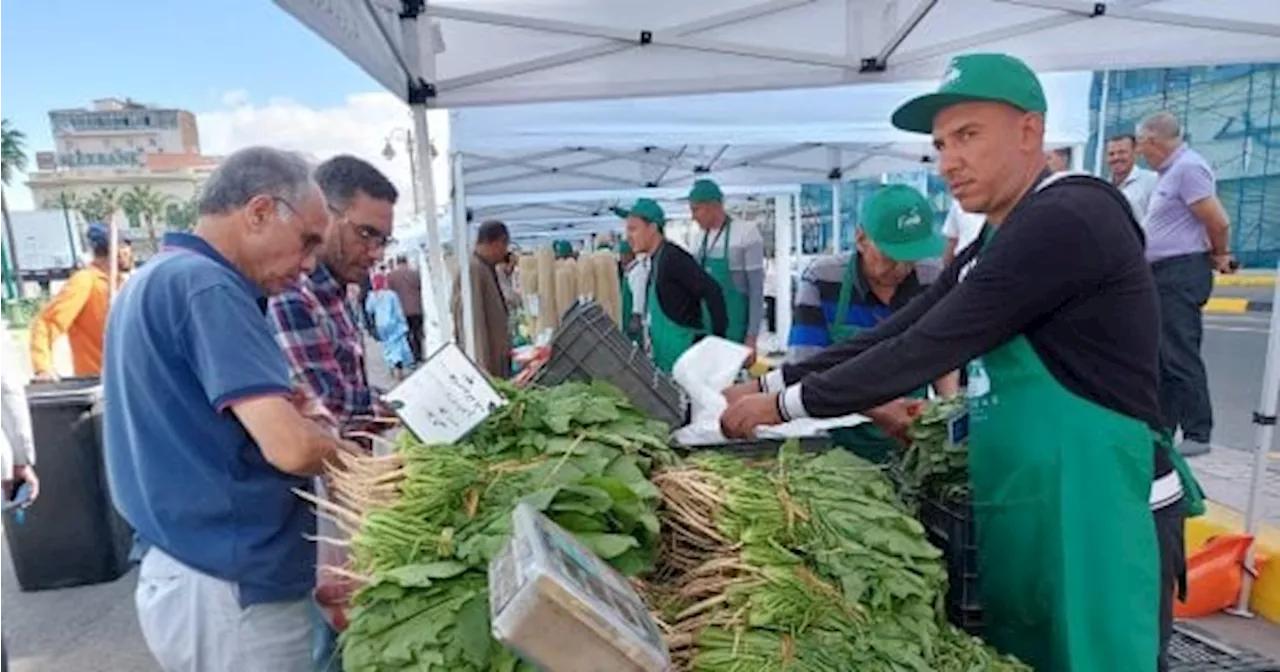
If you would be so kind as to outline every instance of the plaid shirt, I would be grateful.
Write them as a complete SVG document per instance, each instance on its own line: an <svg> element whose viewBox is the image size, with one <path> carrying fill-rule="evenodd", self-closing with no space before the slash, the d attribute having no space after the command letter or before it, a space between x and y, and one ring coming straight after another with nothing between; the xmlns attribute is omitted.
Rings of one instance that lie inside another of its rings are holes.
<svg viewBox="0 0 1280 672"><path fill-rule="evenodd" d="M342 426L351 425L355 417L375 415L383 410L377 399L378 392L369 385L365 365L363 335L346 297L345 287L337 281L325 266L321 265L310 275L302 277L294 287L271 298L268 314L278 341L290 364L295 384L303 384L318 397Z"/></svg>

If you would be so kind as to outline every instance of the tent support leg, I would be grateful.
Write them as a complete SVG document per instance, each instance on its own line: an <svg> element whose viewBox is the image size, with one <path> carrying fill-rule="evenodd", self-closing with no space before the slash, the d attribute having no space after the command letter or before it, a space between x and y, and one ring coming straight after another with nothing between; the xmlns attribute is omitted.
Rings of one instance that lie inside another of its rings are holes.
<svg viewBox="0 0 1280 672"><path fill-rule="evenodd" d="M1280 285L1277 285L1274 292L1267 350L1264 368L1264 376L1258 408L1253 417L1256 430L1254 461L1245 517L1245 533L1252 536L1257 533L1264 508L1261 499L1262 488L1268 469L1268 455L1272 446L1278 405L1280 405ZM1237 605L1233 613L1248 616L1252 615L1249 609L1250 594L1255 581L1251 573L1255 568L1255 554L1257 544L1255 540L1248 550L1245 561L1246 568ZM1279 265L1276 273L1280 273Z"/></svg>
<svg viewBox="0 0 1280 672"><path fill-rule="evenodd" d="M792 247L794 220L794 194L787 193L775 197L774 218L774 226L775 242L774 253L776 293L775 297L776 349L785 353L792 322L792 268L793 262Z"/></svg>
<svg viewBox="0 0 1280 672"><path fill-rule="evenodd" d="M463 339L461 344L466 354L474 360L477 352L477 345L475 329L475 310L471 276L471 238L466 213L465 185L463 179L463 159L460 152L455 151L450 154L453 190L453 230L455 258L458 264L462 327L460 331Z"/></svg>

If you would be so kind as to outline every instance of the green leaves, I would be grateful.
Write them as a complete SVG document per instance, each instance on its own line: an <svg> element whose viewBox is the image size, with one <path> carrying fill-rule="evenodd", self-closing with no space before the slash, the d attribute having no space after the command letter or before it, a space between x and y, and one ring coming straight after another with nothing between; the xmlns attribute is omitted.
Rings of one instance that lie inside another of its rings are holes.
<svg viewBox="0 0 1280 672"><path fill-rule="evenodd" d="M405 475L396 506L368 514L353 542L356 570L376 579L355 596L351 624L342 637L344 669L360 672L423 670L447 672L534 672L491 640L485 568L510 536L512 510L521 501L544 513L628 577L652 569L660 526L656 511L659 494L646 475L652 465L674 459L666 446L667 428L634 412L617 391L602 383L572 383L548 389L520 390L498 383L509 402L460 445L426 447L409 435L399 440Z"/></svg>

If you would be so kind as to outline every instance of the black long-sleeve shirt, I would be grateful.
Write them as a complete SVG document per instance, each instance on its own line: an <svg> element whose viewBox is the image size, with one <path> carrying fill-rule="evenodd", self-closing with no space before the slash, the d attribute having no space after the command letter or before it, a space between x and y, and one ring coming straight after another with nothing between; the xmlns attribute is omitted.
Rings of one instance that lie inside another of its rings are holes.
<svg viewBox="0 0 1280 672"><path fill-rule="evenodd" d="M1072 177L1020 202L984 249L980 240L966 248L926 292L873 329L782 369L764 383L768 390L799 383L798 392L788 393L784 411L821 417L835 417L869 409L898 397L1002 345L1017 335L1024 335L1052 376L1071 393L1158 428L1162 423L1157 393L1159 332L1158 300L1151 271L1143 256L1144 239L1122 194L1099 180ZM1168 472L1167 457L1157 456L1157 474Z"/></svg>
<svg viewBox="0 0 1280 672"><path fill-rule="evenodd" d="M710 333L723 337L727 329L727 315L722 290L712 277L705 271L689 252L674 244L663 242L654 256L655 261L650 271L649 282L655 285L659 306L667 317L681 326L697 329L708 329L703 323L702 305L706 305L710 318Z"/></svg>

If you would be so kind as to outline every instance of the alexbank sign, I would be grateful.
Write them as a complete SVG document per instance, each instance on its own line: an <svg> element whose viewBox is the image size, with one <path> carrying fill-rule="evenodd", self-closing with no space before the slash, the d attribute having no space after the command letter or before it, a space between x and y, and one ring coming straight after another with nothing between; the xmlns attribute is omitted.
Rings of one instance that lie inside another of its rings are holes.
<svg viewBox="0 0 1280 672"><path fill-rule="evenodd" d="M83 152L61 153L57 154L57 165L64 168L109 167L142 167L145 161L143 152L118 150L113 152L99 153L87 153Z"/></svg>

